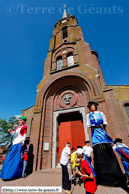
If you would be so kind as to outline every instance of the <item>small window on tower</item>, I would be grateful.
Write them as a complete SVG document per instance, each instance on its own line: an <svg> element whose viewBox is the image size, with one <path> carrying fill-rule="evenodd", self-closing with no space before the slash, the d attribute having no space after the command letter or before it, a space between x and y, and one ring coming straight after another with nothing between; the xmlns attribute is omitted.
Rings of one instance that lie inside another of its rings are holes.
<svg viewBox="0 0 129 194"><path fill-rule="evenodd" d="M69 66L73 66L74 64L74 62L73 53L68 53L67 56L67 64L68 68Z"/></svg>
<svg viewBox="0 0 129 194"><path fill-rule="evenodd" d="M60 55L57 59L57 70L62 69L63 64L62 57Z"/></svg>
<svg viewBox="0 0 129 194"><path fill-rule="evenodd" d="M125 106L126 111L129 117L129 103L127 103L123 106Z"/></svg>
<svg viewBox="0 0 129 194"><path fill-rule="evenodd" d="M63 39L67 38L68 36L67 31L67 27L65 27L61 30L63 30Z"/></svg>

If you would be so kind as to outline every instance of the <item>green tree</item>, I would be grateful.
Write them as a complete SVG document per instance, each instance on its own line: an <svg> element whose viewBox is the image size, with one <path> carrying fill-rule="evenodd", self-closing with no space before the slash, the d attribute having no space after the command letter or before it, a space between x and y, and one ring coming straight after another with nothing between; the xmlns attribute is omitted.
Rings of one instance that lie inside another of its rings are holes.
<svg viewBox="0 0 129 194"><path fill-rule="evenodd" d="M10 129L14 130L18 125L18 121L14 115L12 118L11 116L7 122L6 119L1 119L0 117L0 147L10 148L8 147L11 145L13 137L9 132L8 134L8 129L12 128Z"/></svg>

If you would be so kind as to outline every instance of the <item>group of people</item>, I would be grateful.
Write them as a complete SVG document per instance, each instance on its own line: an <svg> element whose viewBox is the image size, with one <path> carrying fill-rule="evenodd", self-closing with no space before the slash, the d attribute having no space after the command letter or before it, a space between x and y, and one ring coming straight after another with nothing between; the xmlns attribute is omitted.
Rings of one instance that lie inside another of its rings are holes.
<svg viewBox="0 0 129 194"><path fill-rule="evenodd" d="M71 165L71 169L73 176L72 174L71 178L73 177L76 181L76 177L77 173L82 178L84 185L84 186L86 190L86 194L95 193L95 192L97 188L96 180L94 175L94 171L90 164L89 160L85 158L84 152L85 146L84 147L78 146L79 147L75 152L75 148L71 148L71 152L72 152L70 155L70 147L71 145L69 141L68 143L67 141L66 146L62 151L60 162L62 169L62 187L65 193L71 193L70 188L71 190L71 186L69 180L69 176L67 166L69 162ZM91 147L89 146L88 146L89 148Z"/></svg>
<svg viewBox="0 0 129 194"><path fill-rule="evenodd" d="M113 139L107 134L106 129L107 121L105 116L103 112L97 111L98 102L90 101L87 106L90 111L86 117L87 123L87 127L91 128L92 139L92 143L93 149L88 145L90 141L85 141L85 147L79 147L75 152L75 148L70 149L70 142L67 142L66 146L63 150L61 156L60 162L62 169L62 187L66 193L70 193L69 176L68 172L67 165L70 162L73 174L74 180L77 174L82 177L83 182L86 190L86 194L94 194L97 188L97 185L116 186L123 186L129 183L129 149L126 145L122 143L122 139L118 138L113 142ZM0 176L3 180L14 179L20 177L26 177L27 161L28 160L27 147L25 142L27 131L27 127L25 124L27 119L22 115L19 119L19 125L13 132L11 128L7 131L12 135L14 135L14 138L1 170ZM125 170L125 175L123 174L114 151L115 149L120 156ZM94 170L91 164L91 155L92 151L94 158Z"/></svg>
<svg viewBox="0 0 129 194"><path fill-rule="evenodd" d="M11 146L10 147L8 152L1 170L0 177L1 178L4 180L15 179L15 178L24 177L22 178L26 177L27 164L28 158L27 147L25 142L27 131L27 127L25 124L27 120L27 118L23 116L22 116L20 117L19 118L19 125L14 131L11 129L8 130L9 133L14 136L14 138Z"/></svg>
<svg viewBox="0 0 129 194"><path fill-rule="evenodd" d="M128 185L129 181L129 149L126 145L122 143L122 139L118 138L117 137L115 141L107 134L106 129L107 121L105 116L103 112L97 111L98 102L90 101L87 106L90 111L86 117L87 123L87 127L91 128L92 142L93 149L89 146L85 145L84 147L78 148L75 152L74 148L71 149L72 153L71 155L70 151L70 142L68 142L62 152L61 157L60 163L62 168L62 187L65 193L71 193L70 190L69 178L67 166L69 162L72 166L72 172L75 179L76 174L81 176L86 190L86 194L94 194L97 188L97 185L114 186L124 186ZM125 174L123 174L114 151L115 149L121 157L122 164L125 170ZM94 169L92 168L91 161L91 153L93 150L94 162ZM89 144L89 141L86 141L85 144ZM80 170L77 168L80 167Z"/></svg>

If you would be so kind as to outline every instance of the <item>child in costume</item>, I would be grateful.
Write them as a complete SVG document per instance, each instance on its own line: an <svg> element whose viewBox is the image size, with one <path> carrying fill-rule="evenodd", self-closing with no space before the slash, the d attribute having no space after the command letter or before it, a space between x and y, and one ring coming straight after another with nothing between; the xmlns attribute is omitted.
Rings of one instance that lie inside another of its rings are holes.
<svg viewBox="0 0 129 194"><path fill-rule="evenodd" d="M24 151L26 148L25 142L27 131L27 126L25 126L26 121L27 121L26 117L22 116L20 117L19 118L19 125L13 132L12 129L10 129L7 131L12 135L14 135L14 138L6 157L3 165L1 171L0 176L3 180L14 179L22 176L23 164L23 160L21 158L21 153L24 153Z"/></svg>

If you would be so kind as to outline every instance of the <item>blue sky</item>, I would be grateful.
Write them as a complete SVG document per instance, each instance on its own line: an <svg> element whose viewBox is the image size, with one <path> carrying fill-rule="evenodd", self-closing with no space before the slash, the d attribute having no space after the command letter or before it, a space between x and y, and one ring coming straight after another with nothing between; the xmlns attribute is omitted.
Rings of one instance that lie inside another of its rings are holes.
<svg viewBox="0 0 129 194"><path fill-rule="evenodd" d="M0 75L0 117L3 119L7 119L14 115L20 115L21 111L35 104L37 86L41 80L43 75L44 62L49 48L49 42L52 35L52 30L59 17L61 20L63 13L63 6L65 3L70 15L74 15L77 17L79 26L81 26L85 41L86 42L90 43L91 50L96 50L98 53L101 67L107 85L113 84L114 85L129 85L129 29L129 14L128 10L129 4L128 0L83 0L49 0L45 1L41 0L1 0L0 5L0 64L1 68Z"/></svg>

